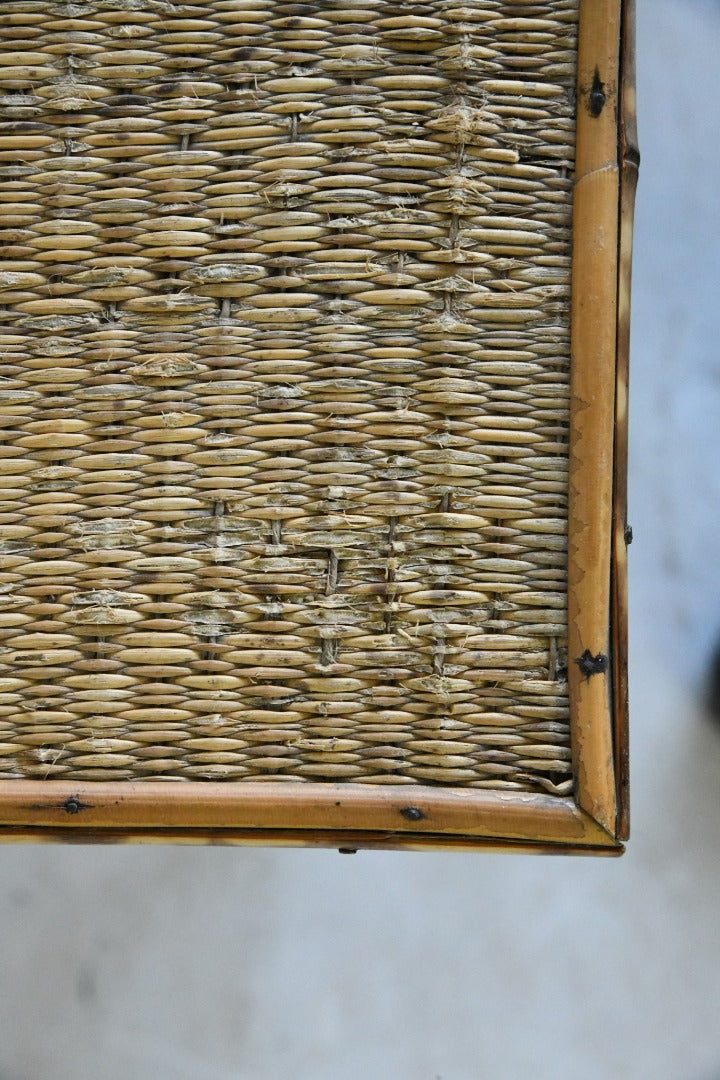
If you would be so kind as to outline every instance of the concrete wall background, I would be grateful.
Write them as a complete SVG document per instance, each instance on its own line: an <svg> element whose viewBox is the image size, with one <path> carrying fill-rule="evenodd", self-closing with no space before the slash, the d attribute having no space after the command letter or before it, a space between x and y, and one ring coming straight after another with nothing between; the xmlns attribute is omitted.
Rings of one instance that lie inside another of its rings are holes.
<svg viewBox="0 0 720 1080"><path fill-rule="evenodd" d="M633 344L631 506L636 542L632 550L633 833L629 853L620 861L457 855L367 854L348 859L331 852L231 849L0 847L0 1080L281 1080L385 1080L565 1079L582 1080L718 1080L720 1076L720 915L720 735L697 703L702 674L720 625L718 535L720 515L720 115L716 91L720 41L720 4L715 0L639 0L639 102L643 164L638 211Z"/></svg>

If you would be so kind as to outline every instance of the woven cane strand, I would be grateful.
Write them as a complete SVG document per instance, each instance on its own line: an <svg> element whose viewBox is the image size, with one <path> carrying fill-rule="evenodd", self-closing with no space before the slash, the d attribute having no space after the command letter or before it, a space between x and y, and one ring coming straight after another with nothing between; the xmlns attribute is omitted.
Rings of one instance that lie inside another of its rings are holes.
<svg viewBox="0 0 720 1080"><path fill-rule="evenodd" d="M5 0L0 11L0 170L2 347L0 481L0 778L280 780L428 783L566 793L571 790L565 646L570 270L577 0L326 1Z"/></svg>

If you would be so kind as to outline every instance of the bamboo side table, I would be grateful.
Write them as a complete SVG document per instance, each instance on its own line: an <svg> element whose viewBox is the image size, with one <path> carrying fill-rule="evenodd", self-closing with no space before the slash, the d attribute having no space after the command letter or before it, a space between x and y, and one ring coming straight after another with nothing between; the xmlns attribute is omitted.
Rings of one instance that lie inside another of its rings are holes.
<svg viewBox="0 0 720 1080"><path fill-rule="evenodd" d="M424 0L410 7L390 0L196 0L7 0L0 12L0 202L5 235L0 264L3 317L0 466L0 831L3 840L197 842L618 853L628 834L626 620L626 433L632 217L636 167L632 0Z"/></svg>

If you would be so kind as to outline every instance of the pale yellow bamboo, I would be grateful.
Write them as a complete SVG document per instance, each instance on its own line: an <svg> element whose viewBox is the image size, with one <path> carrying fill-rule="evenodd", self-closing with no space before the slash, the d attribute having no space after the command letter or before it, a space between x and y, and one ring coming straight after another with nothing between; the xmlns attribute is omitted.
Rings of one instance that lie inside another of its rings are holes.
<svg viewBox="0 0 720 1080"><path fill-rule="evenodd" d="M122 844L129 843L187 845L329 848L338 850L342 853L353 854L361 850L442 851L476 851L530 855L567 855L620 856L624 850L621 844L591 843L548 843L529 841L508 841L483 838L409 834L320 832L243 830L227 829L211 831L191 830L74 830L47 828L40 829L22 828L4 829L0 827L0 841L4 843L75 843Z"/></svg>
<svg viewBox="0 0 720 1080"><path fill-rule="evenodd" d="M225 784L169 784L146 782L120 784L17 781L0 788L0 827L71 829L80 833L85 830L195 830L206 835L215 830L271 830L283 835L314 830L334 833L379 831L400 838L407 834L476 838L610 846L615 842L569 799L523 793L445 791L424 787L377 788L370 785L296 785L267 783L239 787Z"/></svg>
<svg viewBox="0 0 720 1080"><path fill-rule="evenodd" d="M615 725L615 763L618 794L618 837L624 840L629 836L628 785L629 781L627 635L627 546L631 539L627 519L627 459L631 276L634 208L639 162L636 123L635 60L635 0L624 0L623 15L620 133L621 182L618 308L617 374L615 438L613 557L613 634Z"/></svg>
<svg viewBox="0 0 720 1080"><path fill-rule="evenodd" d="M578 70L578 105L572 303L572 348L568 638L573 747L579 805L609 831L615 831L616 808L610 694L610 574L615 388L618 216L619 182L617 120L620 25L620 0L581 0Z"/></svg>

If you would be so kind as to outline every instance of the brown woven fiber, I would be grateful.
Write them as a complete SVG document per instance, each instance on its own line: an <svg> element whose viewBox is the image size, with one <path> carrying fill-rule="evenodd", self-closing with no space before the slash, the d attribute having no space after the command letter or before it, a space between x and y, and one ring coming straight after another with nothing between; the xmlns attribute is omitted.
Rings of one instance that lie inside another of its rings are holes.
<svg viewBox="0 0 720 1080"><path fill-rule="evenodd" d="M0 180L2 327L0 399L0 777L8 779L349 781L370 784L438 784L569 795L573 788L566 675L570 277L578 0L466 0L281 2L277 0L5 0L0 9Z"/></svg>

